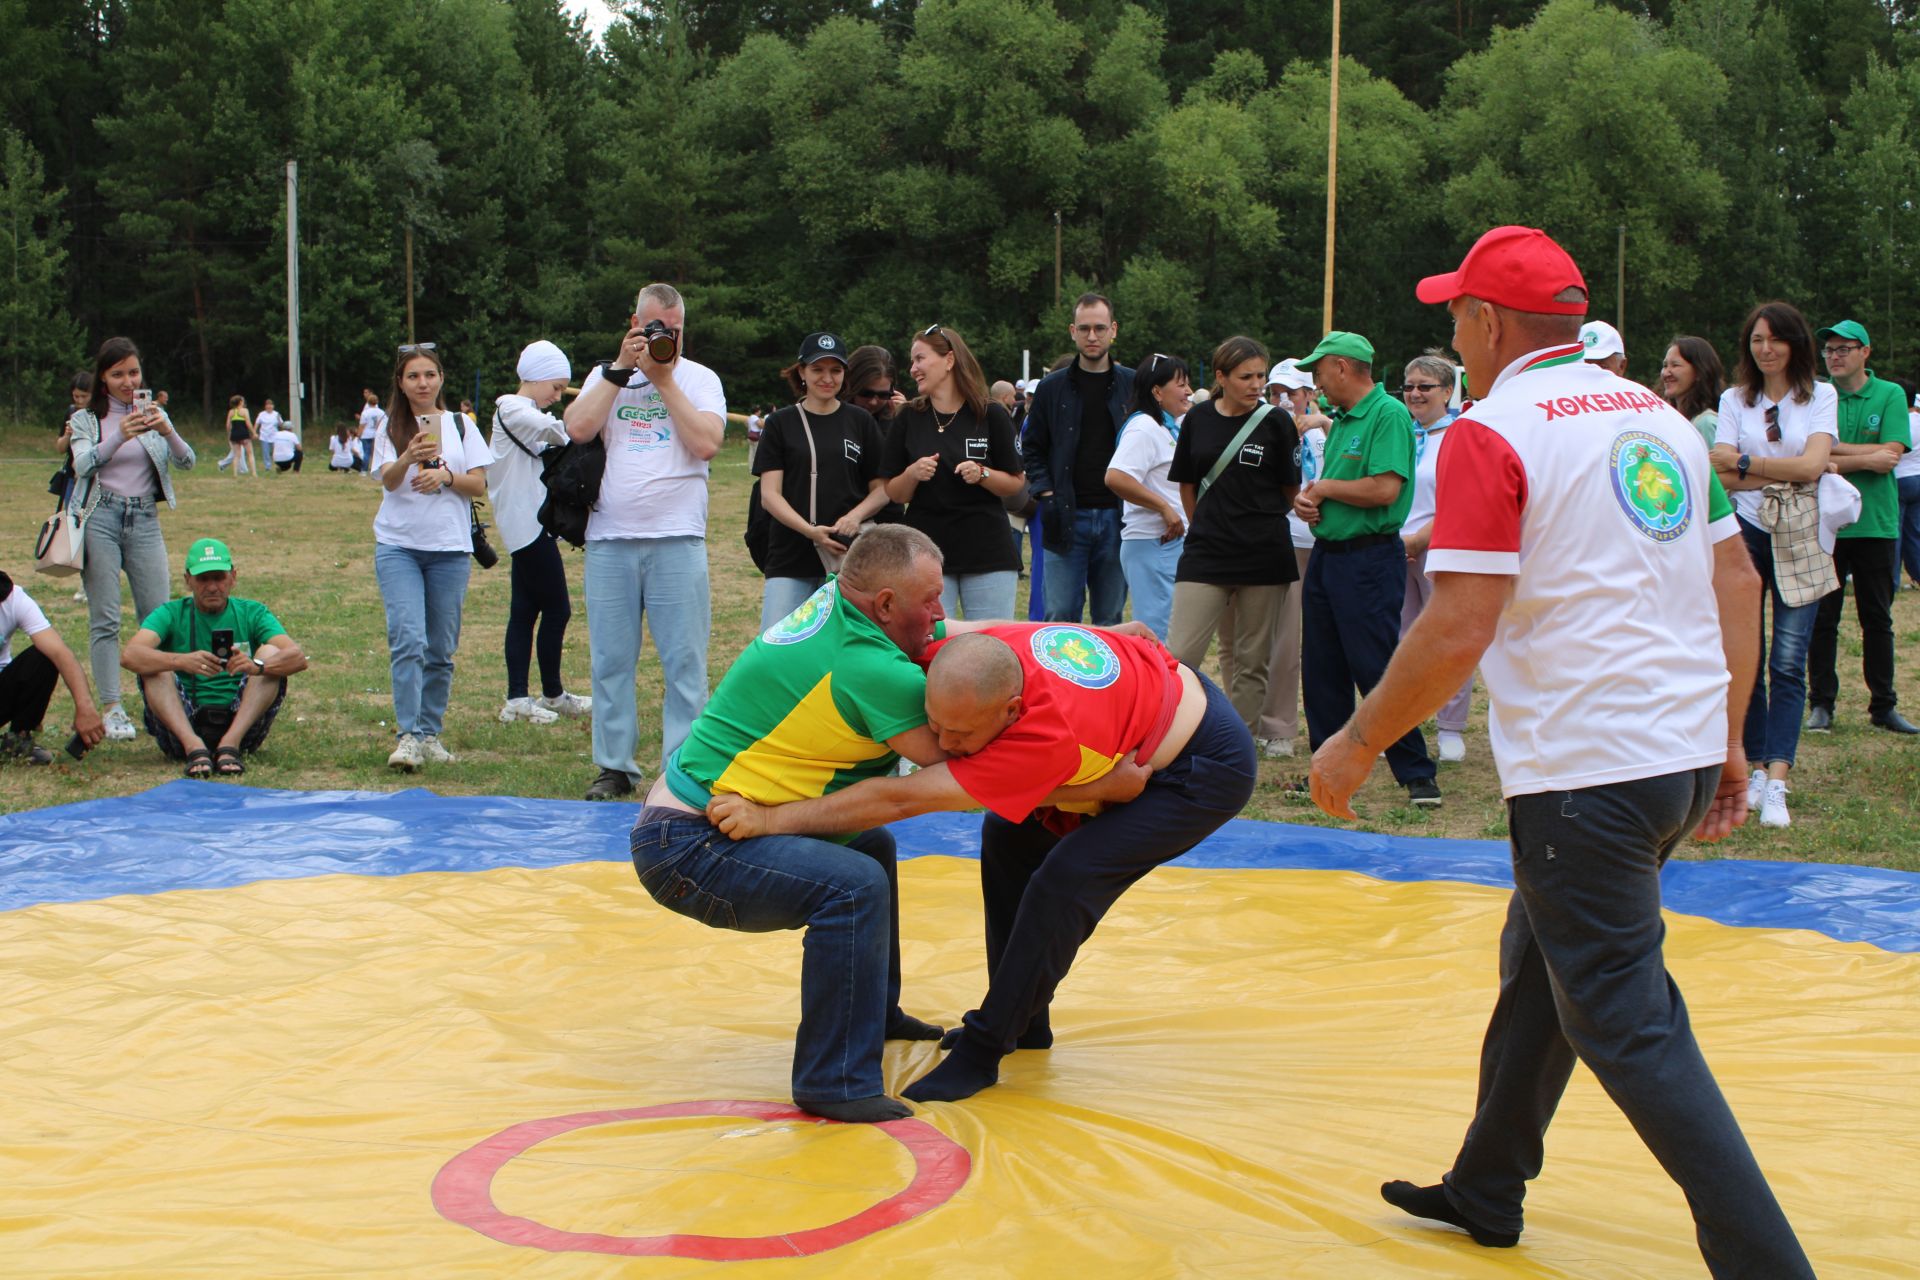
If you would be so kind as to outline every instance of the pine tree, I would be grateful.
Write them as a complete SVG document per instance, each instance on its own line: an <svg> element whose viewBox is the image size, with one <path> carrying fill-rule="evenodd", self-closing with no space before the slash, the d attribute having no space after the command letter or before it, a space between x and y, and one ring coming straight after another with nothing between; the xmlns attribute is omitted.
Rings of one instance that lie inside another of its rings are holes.
<svg viewBox="0 0 1920 1280"><path fill-rule="evenodd" d="M81 357L82 338L65 306L62 276L68 228L58 209L65 190L46 188L41 156L17 131L0 127L0 367L7 369L9 409L15 420L50 409L62 399L64 376Z"/></svg>

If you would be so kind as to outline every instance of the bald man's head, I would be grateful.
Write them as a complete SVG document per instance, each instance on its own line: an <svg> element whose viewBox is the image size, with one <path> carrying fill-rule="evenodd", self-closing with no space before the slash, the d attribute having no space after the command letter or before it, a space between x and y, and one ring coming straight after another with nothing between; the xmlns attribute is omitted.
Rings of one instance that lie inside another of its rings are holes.
<svg viewBox="0 0 1920 1280"><path fill-rule="evenodd" d="M929 724L947 755L964 756L979 752L1023 712L1023 672L1015 653L1003 640L976 632L951 639L940 648L928 670L926 705Z"/></svg>

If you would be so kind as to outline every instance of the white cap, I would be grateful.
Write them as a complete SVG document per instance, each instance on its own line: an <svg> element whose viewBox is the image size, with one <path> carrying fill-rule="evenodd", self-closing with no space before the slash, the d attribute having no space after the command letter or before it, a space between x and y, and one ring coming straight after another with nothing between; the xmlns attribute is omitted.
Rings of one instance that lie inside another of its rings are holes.
<svg viewBox="0 0 1920 1280"><path fill-rule="evenodd" d="M522 382L537 382L560 379L571 379L571 368L567 357L557 345L548 340L540 340L530 344L522 351L517 364L517 373Z"/></svg>
<svg viewBox="0 0 1920 1280"><path fill-rule="evenodd" d="M1210 390L1204 387L1193 390L1192 399L1195 404L1205 403L1211 400L1212 396Z"/></svg>
<svg viewBox="0 0 1920 1280"><path fill-rule="evenodd" d="M1596 362L1611 356L1624 355L1624 344L1619 331L1605 321L1589 321L1580 328L1580 338L1586 349L1584 359L1589 362Z"/></svg>
<svg viewBox="0 0 1920 1280"><path fill-rule="evenodd" d="M1298 359L1288 358L1272 366L1267 382L1267 386L1278 385L1288 389L1309 389L1315 384L1311 374L1299 368Z"/></svg>

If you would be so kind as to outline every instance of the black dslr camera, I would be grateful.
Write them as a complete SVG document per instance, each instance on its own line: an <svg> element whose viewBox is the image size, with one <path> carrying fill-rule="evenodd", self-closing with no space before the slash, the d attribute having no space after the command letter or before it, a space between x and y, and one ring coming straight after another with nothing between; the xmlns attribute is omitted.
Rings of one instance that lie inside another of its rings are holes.
<svg viewBox="0 0 1920 1280"><path fill-rule="evenodd" d="M649 358L657 364L671 364L677 357L680 342L676 333L657 318L648 322L641 331Z"/></svg>

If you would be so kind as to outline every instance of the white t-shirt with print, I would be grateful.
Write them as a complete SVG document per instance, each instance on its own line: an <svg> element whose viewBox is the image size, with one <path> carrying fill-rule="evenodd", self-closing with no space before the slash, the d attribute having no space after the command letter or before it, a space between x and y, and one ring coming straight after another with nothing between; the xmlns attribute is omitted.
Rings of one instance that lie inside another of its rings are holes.
<svg viewBox="0 0 1920 1280"><path fill-rule="evenodd" d="M11 643L14 632L18 630L30 638L48 629L50 625L42 610L18 583L0 605L0 670L4 670L12 662Z"/></svg>
<svg viewBox="0 0 1920 1280"><path fill-rule="evenodd" d="M537 513L547 494L541 480L542 463L536 456L549 447L568 442L563 423L537 408L530 398L514 393L498 396L490 444L493 461L487 473L489 499L494 509L494 521L507 551L518 551L535 541L541 532Z"/></svg>
<svg viewBox="0 0 1920 1280"><path fill-rule="evenodd" d="M1297 450L1302 490L1317 477L1324 465L1325 432L1323 428L1316 427L1305 432ZM1294 547L1301 550L1311 550L1315 542L1313 531L1296 513L1289 511L1288 521Z"/></svg>
<svg viewBox="0 0 1920 1280"><path fill-rule="evenodd" d="M1688 421L1653 393L1582 359L1584 347L1576 343L1532 352L1506 368L1483 398L1446 430L1439 455L1437 511L1426 570L1511 576L1513 589L1480 666L1488 688L1490 738L1505 797L1586 788L1721 764L1727 756L1727 673L1713 586L1714 544L1739 532L1732 514L1711 522L1711 471L1706 444Z"/></svg>
<svg viewBox="0 0 1920 1280"><path fill-rule="evenodd" d="M1126 421L1109 465L1110 469L1121 471L1170 504L1177 511L1181 509L1178 485L1169 481L1168 475L1174 452L1175 439L1164 423L1142 413L1136 413ZM1168 525L1158 510L1127 501L1123 503L1122 540L1159 540L1165 533Z"/></svg>
<svg viewBox="0 0 1920 1280"><path fill-rule="evenodd" d="M444 488L431 494L416 493L411 483L420 466L410 462L398 489L385 490L373 526L377 543L421 551L472 551L470 499ZM434 432L439 441L439 454L455 475L488 465L491 455L477 425L456 412L439 413L440 422L430 425L423 418L421 426ZM370 469L378 476L385 465L397 463L397 455L384 422L376 434ZM455 424L462 423L465 429L456 431Z"/></svg>
<svg viewBox="0 0 1920 1280"><path fill-rule="evenodd" d="M1806 452L1808 437L1820 433L1837 439L1838 392L1830 383L1815 382L1813 396L1804 404L1790 396L1778 406L1779 441L1768 441L1765 414L1776 405L1761 394L1748 406L1744 388L1729 386L1719 400L1716 444L1730 444L1754 458L1793 458ZM1761 489L1736 490L1730 494L1740 518L1760 528Z"/></svg>
<svg viewBox="0 0 1920 1280"><path fill-rule="evenodd" d="M387 414L377 405L369 404L364 406L359 415L361 427L361 440L372 441L380 428L386 424Z"/></svg>
<svg viewBox="0 0 1920 1280"><path fill-rule="evenodd" d="M657 389L636 370L628 387L618 389L602 433L608 459L599 498L590 515L586 536L589 541L687 536L705 537L709 465L686 447L681 427L673 421ZM683 357L674 366L674 380L697 410L725 417L725 398L720 379L711 369ZM605 380L598 365L582 384L582 395Z"/></svg>

